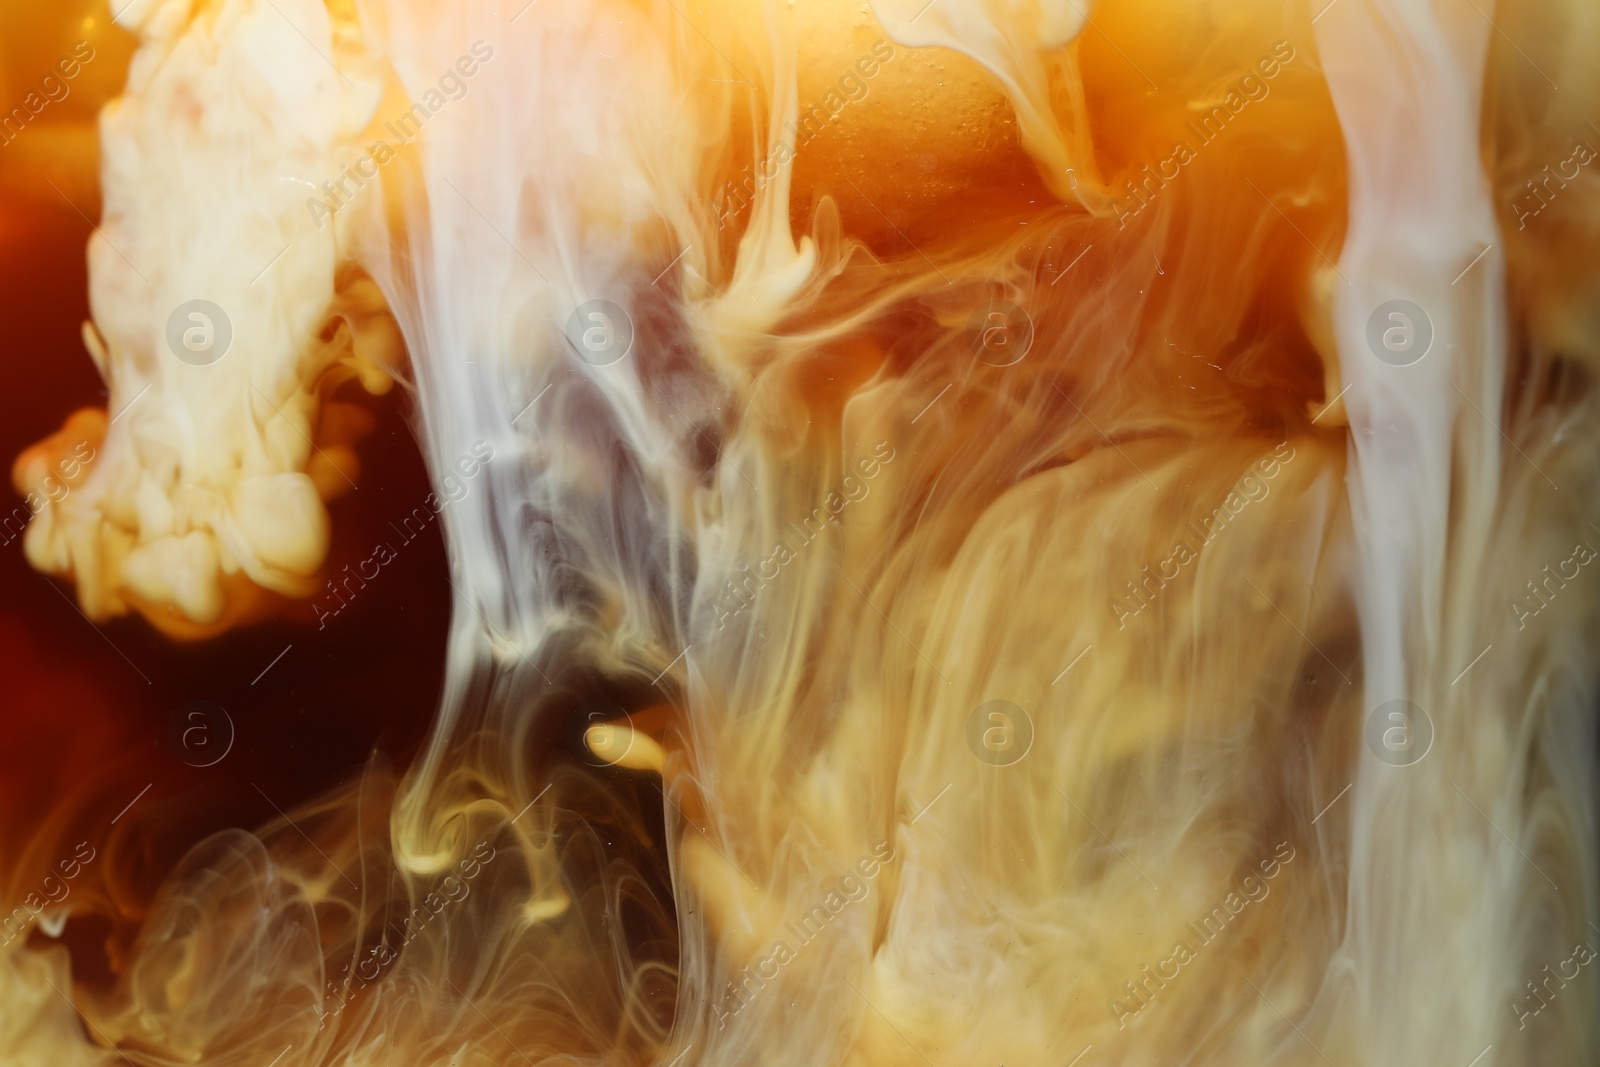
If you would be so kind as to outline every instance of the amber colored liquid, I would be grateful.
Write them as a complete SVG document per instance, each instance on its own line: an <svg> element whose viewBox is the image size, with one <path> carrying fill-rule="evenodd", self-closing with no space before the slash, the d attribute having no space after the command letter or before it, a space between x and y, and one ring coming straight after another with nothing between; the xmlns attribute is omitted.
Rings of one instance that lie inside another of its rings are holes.
<svg viewBox="0 0 1600 1067"><path fill-rule="evenodd" d="M18 905L51 865L85 839L103 858L86 866L71 885L74 899L95 898L118 919L73 919L66 930L77 976L106 979L157 885L190 845L223 828L255 828L358 773L374 750L402 768L418 744L436 708L442 677L450 594L438 524L432 524L320 631L313 623L271 621L198 644L176 644L133 615L95 627L76 609L74 589L27 566L20 537L0 546L0 796L0 885L7 888L6 908ZM85 246L91 227L71 206L11 189L0 202L0 313L9 341L0 360L0 453L6 463L80 407L106 404L105 390L78 336L88 314ZM364 444L361 487L333 505L335 536L330 572L367 556L376 540L390 539L386 524L422 502L430 490L398 390L374 405L378 426ZM182 760L168 739L172 717L192 700L206 700L226 710L236 732L230 751L211 767L194 767ZM8 481L0 495L6 514L28 512ZM137 803L113 825L111 820L137 796ZM116 887L103 884L115 869Z"/></svg>

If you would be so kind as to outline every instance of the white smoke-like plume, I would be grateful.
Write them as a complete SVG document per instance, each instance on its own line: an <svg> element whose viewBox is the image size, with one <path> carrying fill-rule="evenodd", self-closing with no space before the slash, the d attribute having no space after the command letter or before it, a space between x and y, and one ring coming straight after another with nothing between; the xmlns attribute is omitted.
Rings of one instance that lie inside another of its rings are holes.
<svg viewBox="0 0 1600 1067"><path fill-rule="evenodd" d="M93 249L96 351L116 413L90 482L29 533L35 565L71 576L95 617L137 608L181 636L203 636L317 588L327 544L322 501L353 477L360 419L331 398L341 378L412 390L420 447L441 495L454 597L445 691L424 752L400 775L381 765L276 825L203 841L168 879L115 991L76 995L88 1036L39 983L71 984L62 955L10 948L0 978L18 1005L11 1055L146 1062L828 1064L1096 1063L1580 1064L1596 1052L1596 928L1594 595L1582 587L1594 466L1592 268L1563 273L1555 298L1533 284L1551 261L1593 261L1589 176L1542 188L1569 225L1512 236L1505 202L1580 109L1529 104L1534 69L1599 103L1580 48L1510 49L1473 5L1338 0L1338 6L950 0L873 7L727 3L135 0L124 18L144 39L125 97L105 116L107 218ZM164 339L173 306L195 298L224 308L235 354L195 367ZM1578 29L1587 15L1552 1L1545 22Z"/></svg>

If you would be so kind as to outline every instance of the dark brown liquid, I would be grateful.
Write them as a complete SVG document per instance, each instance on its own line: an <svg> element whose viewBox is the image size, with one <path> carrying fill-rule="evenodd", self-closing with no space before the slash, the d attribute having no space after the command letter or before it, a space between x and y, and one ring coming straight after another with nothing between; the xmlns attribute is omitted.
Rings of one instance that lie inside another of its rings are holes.
<svg viewBox="0 0 1600 1067"><path fill-rule="evenodd" d="M398 550L399 557L322 627L273 620L197 644L176 644L135 614L94 627L77 609L73 586L38 574L26 562L19 537L0 547L0 667L6 683L0 714L0 849L12 864L34 842L20 869L0 870L0 884L15 887L4 907L20 905L50 867L85 839L100 855L72 883L72 904L94 899L113 919L74 919L67 928L77 976L106 978L120 950L106 951L107 934L124 950L155 888L189 847L220 828L260 826L355 775L375 750L403 769L417 748L438 705L450 603L440 526L435 522ZM80 323L88 317L85 248L90 226L65 203L31 202L11 195L0 207L0 314L9 331L0 404L0 451L7 463L81 406L106 404L105 390L79 338ZM401 389L380 400L362 400L377 416L377 429L360 445L363 467L358 490L333 503L330 574L369 555L378 540L398 541L388 524L422 503L431 489L407 420ZM234 728L233 746L214 766L191 767L169 739L174 715L195 699L224 708ZM7 482L5 511L23 503ZM114 826L111 820L149 784L148 790ZM115 869L114 901L101 891Z"/></svg>

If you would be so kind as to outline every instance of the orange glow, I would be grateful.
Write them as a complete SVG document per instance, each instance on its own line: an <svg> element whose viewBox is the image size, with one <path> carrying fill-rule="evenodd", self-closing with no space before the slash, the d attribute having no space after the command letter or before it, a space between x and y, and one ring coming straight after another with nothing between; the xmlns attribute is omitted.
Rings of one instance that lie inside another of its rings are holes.
<svg viewBox="0 0 1600 1067"><path fill-rule="evenodd" d="M0 295L11 332L3 416L14 494L0 534L0 663L13 686L0 723L0 1066L107 1062L440 1067L447 1064L872 1065L1334 1064L1347 1067L1591 1064L1600 1050L1596 596L1600 217L1592 16L1571 0L1524 5L1023 0L511 0L79 0L0 17Z"/></svg>

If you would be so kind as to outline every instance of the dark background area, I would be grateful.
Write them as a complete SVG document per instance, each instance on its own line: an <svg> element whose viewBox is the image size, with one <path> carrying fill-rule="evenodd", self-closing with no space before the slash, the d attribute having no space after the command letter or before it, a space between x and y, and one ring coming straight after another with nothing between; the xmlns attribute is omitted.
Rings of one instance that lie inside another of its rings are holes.
<svg viewBox="0 0 1600 1067"><path fill-rule="evenodd" d="M0 546L0 892L0 909L19 906L48 870L86 839L98 855L71 884L75 911L66 933L78 977L106 976L162 878L194 843L223 827L256 828L357 774L375 750L402 770L421 742L440 696L450 599L439 524L433 523L324 628L288 621L268 621L202 643L175 643L135 615L94 625L78 611L73 585L43 576L26 564L20 537ZM86 247L99 200L93 189L92 124L96 97L118 92L131 42L103 21L93 26L98 53L77 94L0 150L0 466L7 474L0 498L4 513L23 503L10 483L10 465L21 450L53 432L78 407L106 405L106 390L79 337L88 313ZM397 541L387 524L421 504L430 490L400 389L374 400L350 382L339 394L374 411L378 427L357 448L363 463L358 489L332 504L334 539L329 572L367 557L378 540ZM31 63L45 68L105 4L69 2L54 11L0 14L0 86L7 109L33 79L22 75ZM227 755L209 768L186 764L169 737L185 706L199 699L223 708L236 734Z"/></svg>

